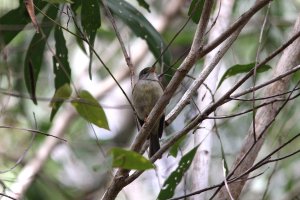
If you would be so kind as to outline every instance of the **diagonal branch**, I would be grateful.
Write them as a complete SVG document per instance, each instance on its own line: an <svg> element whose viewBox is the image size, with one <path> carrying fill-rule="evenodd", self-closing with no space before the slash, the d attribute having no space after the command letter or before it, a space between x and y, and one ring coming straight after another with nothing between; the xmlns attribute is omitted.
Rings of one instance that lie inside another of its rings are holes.
<svg viewBox="0 0 300 200"><path fill-rule="evenodd" d="M208 24L209 18L213 4L213 0L206 0L203 9L202 15L196 30L190 52L189 53L173 77L169 84L165 90L164 95L160 99L149 115L143 126L131 146L131 150L138 152L140 151L150 132L152 127L163 113L163 111L178 87L183 80L186 75L196 62L197 58L201 51L203 43L203 39ZM102 199L105 200L111 199L115 199L118 193L126 184L125 180L128 175L129 171L119 169L116 174L112 182L106 191Z"/></svg>
<svg viewBox="0 0 300 200"><path fill-rule="evenodd" d="M252 75L253 71L251 71L234 86L219 99L214 103L210 105L200 114L193 119L181 130L171 135L175 135L174 136L162 146L160 150L150 159L153 162L162 156L163 153L165 152L174 144L181 138L196 127L200 123L211 113L218 107L223 104L226 103L231 94L239 87ZM300 33L293 35L289 40L277 49L261 63L257 66L258 68L263 65L265 64L281 52L294 41L299 37ZM161 103L164 105L166 99L169 91L165 92L165 94L157 104L152 111L152 116L154 111L154 114L155 118L158 115L155 113L160 111L159 109L164 110L159 106L162 106ZM126 179L126 185L130 183L136 179L141 173L142 175L142 171L137 171L127 178L125 177L121 177ZM176 82L176 80L173 80L177 73L179 76L178 71L174 76L170 83L168 87L172 88L174 86L170 86L171 82ZM256 8L256 6L252 6L254 7L250 9ZM266 3L267 6L268 0L264 3ZM158 108L157 110L155 109Z"/></svg>
<svg viewBox="0 0 300 200"><path fill-rule="evenodd" d="M200 86L215 67L219 61L227 51L228 49L235 40L239 33L245 25L251 18L255 14L262 8L267 5L270 0L260 1L255 3L255 5L246 12L235 22L218 37L210 43L204 47L202 51L199 53L198 58L202 57L219 45L222 42L227 39L227 44L223 46L222 51L220 50L213 60L209 66L205 67L197 79L193 83L192 85L172 111L168 114L166 118L167 124L171 123L189 102L191 97Z"/></svg>

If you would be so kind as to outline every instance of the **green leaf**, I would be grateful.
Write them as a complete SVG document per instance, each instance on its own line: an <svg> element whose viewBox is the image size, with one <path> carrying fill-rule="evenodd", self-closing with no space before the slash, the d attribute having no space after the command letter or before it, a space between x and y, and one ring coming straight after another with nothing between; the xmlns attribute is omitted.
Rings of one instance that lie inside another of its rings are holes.
<svg viewBox="0 0 300 200"><path fill-rule="evenodd" d="M149 5L145 0L137 0L140 6L144 7L148 12L150 12Z"/></svg>
<svg viewBox="0 0 300 200"><path fill-rule="evenodd" d="M68 60L68 49L66 45L66 41L65 39L61 28L57 26L55 29L54 36L56 42L55 46L56 50L56 54L53 58L53 68L55 76L55 88L57 89L64 85L66 83L70 83L71 75L71 69Z"/></svg>
<svg viewBox="0 0 300 200"><path fill-rule="evenodd" d="M51 114L50 117L50 121L52 121L52 120L59 108L61 106L65 99L69 98L71 96L72 92L72 90L69 84L67 83L64 84L64 85L56 89L55 93L51 100L50 105L52 108Z"/></svg>
<svg viewBox="0 0 300 200"><path fill-rule="evenodd" d="M188 16L190 16L193 22L197 24L198 24L203 8L204 2L206 1L202 0L193 0L191 3L188 13Z"/></svg>
<svg viewBox="0 0 300 200"><path fill-rule="evenodd" d="M238 74L245 73L250 71L255 67L255 63L251 63L249 64L242 64L244 65L238 64L233 66L228 69L224 74L220 80L219 85L218 83L217 89L218 89L225 79L229 78L230 77L234 76ZM272 68L268 65L262 65L261 67L257 68L257 73L261 73L266 71Z"/></svg>
<svg viewBox="0 0 300 200"><path fill-rule="evenodd" d="M169 154L175 158L176 158L180 147L184 140L185 140L186 136L184 136L181 138L173 145L172 146L170 149Z"/></svg>
<svg viewBox="0 0 300 200"><path fill-rule="evenodd" d="M169 66L171 65L171 54L169 50L166 51L164 55L160 58L161 50L165 48L165 44L161 36L143 15L137 10L124 0L109 0L111 1L107 1L109 7L115 15L119 17L124 23L130 27L130 28L134 33L136 36L140 37L146 41L150 50L157 59L161 62L163 62Z"/></svg>
<svg viewBox="0 0 300 200"><path fill-rule="evenodd" d="M81 116L88 121L96 125L101 128L103 128L109 130L109 127L106 116L104 111L98 102L88 91L83 90L79 92L78 97L80 99L72 101L72 104L75 108L79 114Z"/></svg>
<svg viewBox="0 0 300 200"><path fill-rule="evenodd" d="M75 3L73 1L69 0L42 0L47 2L50 3L54 4L67 3Z"/></svg>
<svg viewBox="0 0 300 200"><path fill-rule="evenodd" d="M71 4L71 8L73 11L76 16L77 14L77 12L76 12L79 7L81 6L82 0L73 0L73 3Z"/></svg>
<svg viewBox="0 0 300 200"><path fill-rule="evenodd" d="M50 106L54 108L55 106L56 108L58 103L59 103L70 96L72 92L72 90L69 84L65 83L67 84L64 84L64 85L57 89L50 103Z"/></svg>
<svg viewBox="0 0 300 200"><path fill-rule="evenodd" d="M84 0L81 5L81 22L83 29L84 32L86 33L88 38L91 43L92 44L93 44L95 37L97 29L101 26L100 9L98 0Z"/></svg>
<svg viewBox="0 0 300 200"><path fill-rule="evenodd" d="M18 33L22 31L25 26L30 22L30 18L29 18L25 8L24 3L20 3L20 5L19 7L15 9L10 11L6 14L0 18L0 24L4 26L7 25L9 26L18 25L19 29L15 30L16 29L8 30L3 31L5 30L0 31L0 33L1 49L11 41Z"/></svg>
<svg viewBox="0 0 300 200"><path fill-rule="evenodd" d="M82 51L87 55L88 55L88 53L84 45L84 42L81 37L76 37L76 40L77 44ZM80 34L79 30L75 29L77 30L75 31L77 35L81 35Z"/></svg>
<svg viewBox="0 0 300 200"><path fill-rule="evenodd" d="M292 74L292 80L295 84L296 83L300 80L300 70L297 70L296 72Z"/></svg>
<svg viewBox="0 0 300 200"><path fill-rule="evenodd" d="M174 192L177 186L180 182L185 173L189 168L193 160L199 146L199 145L190 150L186 155L185 155L182 157L176 170L171 173L164 183L162 188L159 194L157 199L160 200L170 199L174 194Z"/></svg>
<svg viewBox="0 0 300 200"><path fill-rule="evenodd" d="M74 18L75 19L79 18L77 16L79 11L78 11L81 6L82 1L80 0L73 0L73 4L71 4L71 8L73 12L73 14L75 15ZM84 39L83 41L81 37L76 37L76 40L77 44L83 52L87 55L88 55L88 53L84 45ZM78 29L77 30L77 27L75 31L76 35L82 36L82 32Z"/></svg>
<svg viewBox="0 0 300 200"><path fill-rule="evenodd" d="M25 84L28 91L34 103L37 104L35 92L37 82L39 73L42 65L44 51L47 39L53 27L53 23L46 17L44 17L42 21L42 24L48 24L48 26L42 27L44 35L36 33L33 37L27 51L24 63L24 74ZM51 18L54 19L56 18L58 9L53 6L50 6L47 11L46 15Z"/></svg>
<svg viewBox="0 0 300 200"><path fill-rule="evenodd" d="M19 27L16 29L14 28L6 30L7 29L0 30L0 49L4 48L17 34L21 32L26 25L31 22L31 21L26 10L23 0L18 1L20 2L20 6L17 8L8 12L0 18L0 22L1 26L6 27L4 26L15 27L13 26ZM35 1L35 7L36 5L39 9L43 9L45 7L46 3L41 3L39 0Z"/></svg>
<svg viewBox="0 0 300 200"><path fill-rule="evenodd" d="M92 78L91 69L93 53L92 48L94 45L96 34L97 29L101 26L100 9L98 0L86 0L81 2L81 22L83 29L84 32L87 36L87 38L91 46L90 47L90 56L89 69L89 73L90 79Z"/></svg>
<svg viewBox="0 0 300 200"><path fill-rule="evenodd" d="M113 167L116 167L125 169L144 170L154 168L154 167L153 163L144 157L140 154L134 151L126 150L125 150L121 148L112 148L110 151L110 152L113 156Z"/></svg>
<svg viewBox="0 0 300 200"><path fill-rule="evenodd" d="M53 98L55 97L59 97L68 98L71 94L70 81L71 73L71 69L69 65L68 58L68 50L66 46L66 41L63 34L62 29L58 26L56 26L54 34L54 37L56 42L55 46L56 50L56 54L53 58L53 68L55 76L55 88L56 90ZM58 102L55 102L53 106L52 105L52 109L50 117L51 122L53 118L64 101L62 100ZM63 95L61 96L56 96L58 95Z"/></svg>

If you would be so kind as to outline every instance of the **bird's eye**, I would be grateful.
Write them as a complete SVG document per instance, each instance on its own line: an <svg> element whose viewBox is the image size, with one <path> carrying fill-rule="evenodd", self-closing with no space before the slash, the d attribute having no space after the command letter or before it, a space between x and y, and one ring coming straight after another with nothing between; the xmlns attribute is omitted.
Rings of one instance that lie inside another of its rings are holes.
<svg viewBox="0 0 300 200"><path fill-rule="evenodd" d="M148 67L146 68L145 68L139 73L139 77L143 77L145 75L149 73L150 68Z"/></svg>

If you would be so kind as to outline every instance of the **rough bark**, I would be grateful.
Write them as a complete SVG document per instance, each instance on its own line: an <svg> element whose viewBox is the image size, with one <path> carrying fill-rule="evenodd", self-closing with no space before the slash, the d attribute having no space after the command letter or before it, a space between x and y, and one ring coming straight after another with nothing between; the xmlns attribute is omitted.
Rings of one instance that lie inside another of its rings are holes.
<svg viewBox="0 0 300 200"><path fill-rule="evenodd" d="M237 177L248 169L252 166L265 140L265 136L269 127L274 121L284 102L275 102L258 110L255 119L255 124L256 142L255 140L254 133L252 124L250 128L242 146L242 148L237 156L233 166L231 170L233 173L233 177ZM300 64L300 39L297 39L284 51L275 69L274 70L273 77L276 77L282 74L296 66ZM292 76L288 76L270 85L265 88L265 94L268 96L279 94L285 92L288 88L291 77ZM229 185L230 193L234 199L238 199L239 196L246 182L247 176L244 176L242 181L236 182ZM219 193L218 199L230 199L227 189L224 186ZM292 36L300 31L300 15L295 24Z"/></svg>

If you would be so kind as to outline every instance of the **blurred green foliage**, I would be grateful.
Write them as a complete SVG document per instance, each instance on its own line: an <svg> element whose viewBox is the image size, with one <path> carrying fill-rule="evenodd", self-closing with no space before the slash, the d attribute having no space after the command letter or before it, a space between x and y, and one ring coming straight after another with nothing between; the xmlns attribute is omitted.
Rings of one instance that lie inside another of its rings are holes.
<svg viewBox="0 0 300 200"><path fill-rule="evenodd" d="M80 93L77 87L81 84L93 94L92 81L83 78L85 66L76 66L77 62L86 59L93 64L90 73L96 79L103 80L109 76L95 56L88 58L83 56L78 59L79 52L85 49L85 54L89 56L93 47L111 70L118 72L124 69L121 65L124 60L113 29L100 2L96 9L100 11L94 15L85 7L82 11L82 1L76 1L72 4L56 3L38 0L34 2L36 6L36 14L44 34L37 35L31 24L22 1L16 2L2 0L0 4L0 86L1 124L17 127L36 128L46 133L54 126L49 120L52 109L49 104L53 95L57 93L60 87L65 84L72 89L72 94L58 96L64 98L64 104L54 113L59 113L73 108L69 106L72 99ZM77 111L84 118L76 118L64 133L68 142L61 146L68 146L70 153L62 149L62 158L58 151L53 153L26 194L25 199L35 200L52 200L83 199L105 188L111 175L109 163L112 158L106 155L108 149L130 143L136 127L119 119L109 121L115 117L128 118L128 115L114 114L111 110L130 110L129 105L123 106L117 98L111 97L109 103L117 102L115 108L101 102L98 109L82 108L89 113ZM157 32L151 20L156 19L156 13L163 13L168 2L130 1L115 1L109 0L108 4L122 33L129 51L133 43L142 39L152 53L151 60L161 59L165 69L173 67L167 74L169 80L187 52L191 44L196 25L191 21L175 39L164 56L160 58L161 51L172 39L179 29L189 18L188 11L192 9L188 3L182 9L180 13L171 20L166 31L161 34ZM227 67L224 72L232 66L242 63L255 63L257 48L261 48L260 61L287 40L300 8L299 0L288 2L277 0L272 2L262 39L259 41L260 30L268 8L264 8L248 23L237 40L222 60ZM213 144L210 184L217 183L224 175L217 176L222 170L221 159L226 159L230 167L252 122L252 112L232 118L216 120L221 141L215 137ZM266 188L271 171L275 168L267 194L266 199L275 199L288 195L299 182L299 156L298 155L265 167L263 174L252 181L244 193L242 199L250 199L255 195L261 196ZM288 103L278 117L268 133L267 139L260 156L265 155L283 142L300 131L298 98ZM9 129L0 129L0 170L9 169L24 154L24 150L30 145L31 133ZM36 135L33 146L17 168L0 176L1 180L9 187L15 180L22 167L33 157L46 137L41 135ZM229 115L253 108L252 101L236 101L223 105L216 114ZM192 102L171 126L166 128L169 137L183 126L197 111ZM185 79L183 87L177 91L167 110L170 110L183 94L191 82L199 73L203 65L203 58ZM246 2L237 0L235 5L231 21L235 21L255 0ZM101 134L104 130L93 127L88 123L105 118L103 127L113 129L118 126L118 131ZM178 157L180 150L188 145L188 141L192 137L186 137L172 148L171 154ZM32 68L34 76L24 73L29 52L34 54L29 59L38 59L38 64L33 64ZM239 77L234 75L222 83L218 92L225 92ZM296 150L299 145L290 145L278 154L283 155ZM271 72L267 71L262 76L258 76L257 83L269 80ZM140 180L152 187L151 181L155 176L144 176ZM62 75L58 84L55 79L54 68L59 69ZM299 80L299 73L293 75L290 90ZM81 179L81 184L86 186L79 186L72 178L87 175L85 179ZM156 197L160 188L152 189L150 199ZM276 66L279 56L267 63L271 66ZM174 169L167 168L163 175L165 179ZM243 84L243 88L252 87L252 81ZM89 99L98 104L93 95L88 95ZM178 187L174 194L181 194L182 188ZM35 91L25 89L34 84ZM94 117L93 112L100 113L102 117ZM261 183L265 184L259 189L253 187ZM258 91L256 96L264 96L264 92ZM32 101L33 93L36 97L36 106ZM105 95L110 96L115 91L107 91ZM220 145L220 141L225 151L223 156ZM94 22L95 27L90 27L88 22ZM252 98L250 93L243 98ZM59 58L53 63L53 56ZM38 44L36 51L31 48ZM113 51L113 45L119 50ZM106 85L97 85L99 89ZM145 199L149 197L145 193Z"/></svg>

